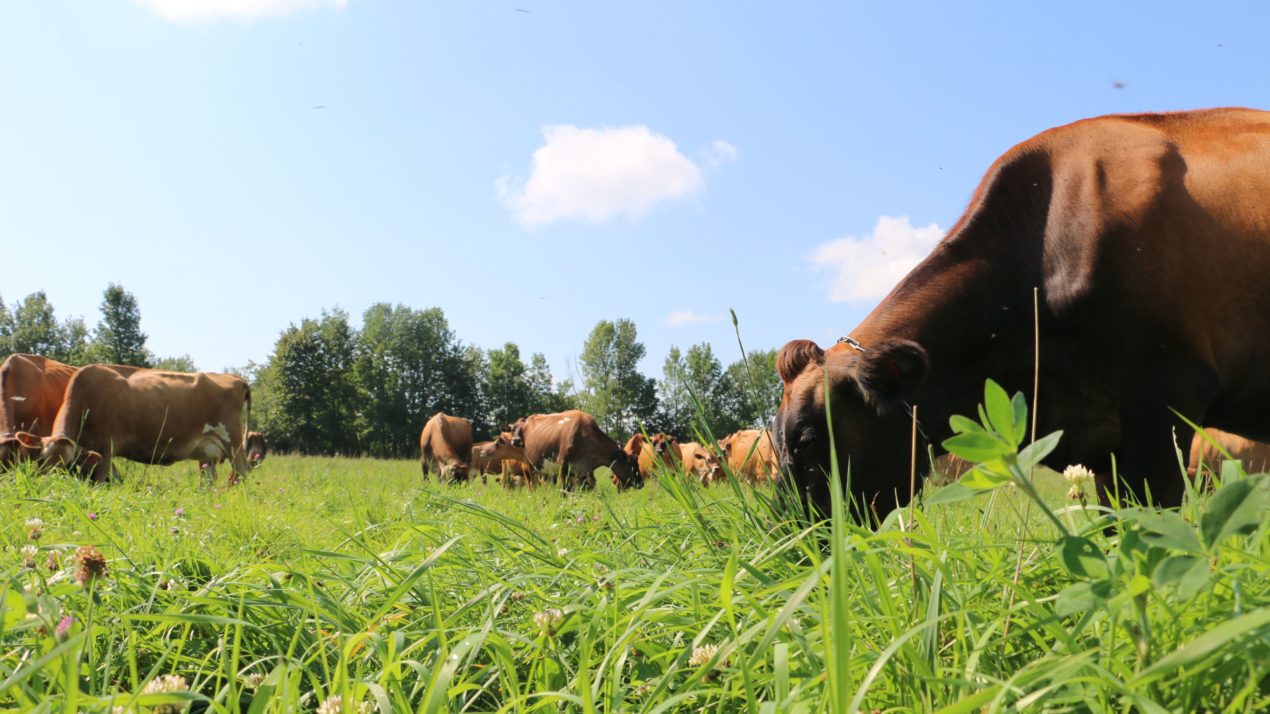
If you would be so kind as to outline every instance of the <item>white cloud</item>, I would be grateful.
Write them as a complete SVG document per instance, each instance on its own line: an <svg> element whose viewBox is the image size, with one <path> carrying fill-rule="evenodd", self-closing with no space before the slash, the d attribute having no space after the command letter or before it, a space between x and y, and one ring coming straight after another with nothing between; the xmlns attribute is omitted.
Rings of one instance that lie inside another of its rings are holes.
<svg viewBox="0 0 1270 714"><path fill-rule="evenodd" d="M924 227L913 227L906 216L896 217L880 216L872 233L862 238L849 236L821 244L811 259L816 270L835 272L827 299L832 302L881 299L919 262L924 258L945 234L934 222Z"/></svg>
<svg viewBox="0 0 1270 714"><path fill-rule="evenodd" d="M666 324L671 327L675 327L696 324L704 324L721 322L725 319L723 315L700 314L690 310L672 312L666 319Z"/></svg>
<svg viewBox="0 0 1270 714"><path fill-rule="evenodd" d="M580 219L602 222L617 216L637 220L658 204L695 195L704 188L703 172L694 162L685 157L671 140L641 125L615 128L581 128L571 125L554 125L543 128L545 143L533 153L532 172L527 180L503 176L495 184L501 202L512 211L522 226L531 228L562 219Z"/></svg>
<svg viewBox="0 0 1270 714"><path fill-rule="evenodd" d="M739 150L735 146L728 142L720 139L713 142L706 154L706 160L711 166L716 167L736 160L739 156Z"/></svg>
<svg viewBox="0 0 1270 714"><path fill-rule="evenodd" d="M134 0L165 19L175 22L194 22L223 19L248 20L267 17L278 17L314 7L326 7L343 8L348 0Z"/></svg>

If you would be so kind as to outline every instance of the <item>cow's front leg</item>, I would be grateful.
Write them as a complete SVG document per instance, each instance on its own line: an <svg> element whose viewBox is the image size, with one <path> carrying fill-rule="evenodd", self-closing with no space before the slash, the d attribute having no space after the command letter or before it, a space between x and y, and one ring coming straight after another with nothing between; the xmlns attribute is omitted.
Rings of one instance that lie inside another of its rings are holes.
<svg viewBox="0 0 1270 714"><path fill-rule="evenodd" d="M200 461L201 478L205 486L209 488L215 485L216 479L216 466L214 461L210 460Z"/></svg>

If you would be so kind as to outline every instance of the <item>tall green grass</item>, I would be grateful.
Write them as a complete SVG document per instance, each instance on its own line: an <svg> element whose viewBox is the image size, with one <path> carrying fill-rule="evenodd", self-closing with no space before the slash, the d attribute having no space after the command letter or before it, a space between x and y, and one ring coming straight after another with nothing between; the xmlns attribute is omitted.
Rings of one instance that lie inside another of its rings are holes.
<svg viewBox="0 0 1270 714"><path fill-rule="evenodd" d="M238 488L202 488L195 467L125 467L122 483L96 488L67 476L19 470L0 479L5 520L0 628L0 706L30 711L169 711L262 712L311 711L338 695L345 711L415 711L737 712L944 711L1263 711L1270 707L1270 538L1264 523L1201 541L1203 557L1184 563L1207 577L1196 590L1151 581L1151 568L1177 552L1153 553L1146 542L1161 535L1145 527L1106 535L1101 515L1065 498L1066 483L1048 471L1028 482L1058 522L1027 512L1028 490L1003 486L988 517L986 496L903 510L873 531L839 517L816 527L781 522L770 490L732 484L706 488L669 471L641 491L618 494L604 479L594 493L564 496L551 489L506 491L492 482L447 486L421 481L415 462L277 456ZM1110 591L1073 571L1059 525L1105 558L1142 561L1116 575ZM80 584L73 552L87 544L100 550L110 567L106 576ZM1177 522L1200 530L1215 495L1195 491ZM185 685L165 693L140 694L161 675L180 675ZM39 540L31 540L31 518L43 520ZM23 546L39 548L27 568ZM1232 470L1227 483L1249 479Z"/></svg>

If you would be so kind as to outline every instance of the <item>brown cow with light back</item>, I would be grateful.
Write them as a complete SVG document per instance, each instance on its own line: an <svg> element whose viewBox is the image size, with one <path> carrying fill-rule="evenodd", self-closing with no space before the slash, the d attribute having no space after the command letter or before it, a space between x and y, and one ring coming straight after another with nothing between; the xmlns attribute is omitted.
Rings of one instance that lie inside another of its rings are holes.
<svg viewBox="0 0 1270 714"><path fill-rule="evenodd" d="M766 430L749 429L735 432L719 441L724 453L729 467L737 478L743 478L753 484L767 483L776 479L779 474L779 468L771 440L770 433Z"/></svg>
<svg viewBox="0 0 1270 714"><path fill-rule="evenodd" d="M497 474L505 488L512 488L523 485L531 488L537 486L537 473L526 460L523 449L511 446L509 435L502 439L479 442L473 445L471 470L481 474Z"/></svg>
<svg viewBox="0 0 1270 714"><path fill-rule="evenodd" d="M63 402L66 389L77 368L41 356L21 353L9 355L0 366L0 469L22 458L32 459L39 456L39 445L25 447L17 438L17 432L28 432L40 437L50 435L58 411Z"/></svg>
<svg viewBox="0 0 1270 714"><path fill-rule="evenodd" d="M231 485L251 470L244 425L250 418L250 389L245 381L234 375L214 373L188 373L90 364L78 370L70 381L50 435L42 438L30 433L19 433L19 439L29 446L40 444L44 467L84 468L93 482L107 481L113 472L111 459L118 457L149 464L169 464L184 460L198 460L207 479L215 480L215 464L228 458L232 465ZM263 459L263 438L256 447Z"/></svg>
<svg viewBox="0 0 1270 714"><path fill-rule="evenodd" d="M431 473L435 472L442 481L467 481L471 461L473 440L471 424L467 419L451 416L442 412L438 412L430 418L422 429L420 438L421 466L424 479Z"/></svg>
<svg viewBox="0 0 1270 714"><path fill-rule="evenodd" d="M510 433L499 438L507 439L512 446L523 448L528 462L536 469L541 469L548 458L559 463L562 488L569 490L595 488L594 471L602 466L609 467L613 473L613 481L620 490L644 485L636 461L602 430L591 415L580 410L569 410L561 413L532 415L519 420L513 425Z"/></svg>
<svg viewBox="0 0 1270 714"><path fill-rule="evenodd" d="M630 437L623 450L637 460L638 469L642 478L646 481L655 478L655 472L659 464L674 469L682 462L681 448L676 438L670 435L658 432L647 438L642 432L637 432Z"/></svg>

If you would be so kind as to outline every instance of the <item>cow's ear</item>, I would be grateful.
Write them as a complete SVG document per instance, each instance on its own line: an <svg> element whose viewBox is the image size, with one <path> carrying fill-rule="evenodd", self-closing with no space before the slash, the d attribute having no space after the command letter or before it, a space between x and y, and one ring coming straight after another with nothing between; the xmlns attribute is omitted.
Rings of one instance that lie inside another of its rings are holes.
<svg viewBox="0 0 1270 714"><path fill-rule="evenodd" d="M23 448L30 449L38 449L42 447L42 438L29 432L19 431L14 435L18 442Z"/></svg>
<svg viewBox="0 0 1270 714"><path fill-rule="evenodd" d="M782 347L776 358L777 371L784 382L789 383L800 374L811 363L822 364L824 359L824 352L814 341L801 339L791 341Z"/></svg>
<svg viewBox="0 0 1270 714"><path fill-rule="evenodd" d="M904 402L914 399L929 369L929 358L925 350L918 344L909 340L888 339L868 348L858 359L855 378L866 401L883 411L893 408Z"/></svg>

